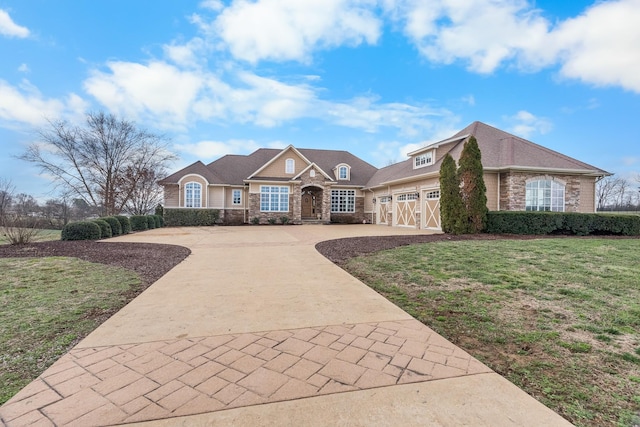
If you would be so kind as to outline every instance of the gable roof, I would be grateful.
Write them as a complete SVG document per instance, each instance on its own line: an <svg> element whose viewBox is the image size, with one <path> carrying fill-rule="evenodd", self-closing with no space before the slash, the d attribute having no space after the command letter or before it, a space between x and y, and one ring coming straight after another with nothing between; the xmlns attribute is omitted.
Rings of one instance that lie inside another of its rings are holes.
<svg viewBox="0 0 640 427"><path fill-rule="evenodd" d="M166 177L157 183L161 185L174 184L178 184L181 178L187 175L193 174L202 176L207 180L209 184L223 184L224 182L210 167L206 166L199 160L192 164Z"/></svg>
<svg viewBox="0 0 640 427"><path fill-rule="evenodd" d="M245 180L249 179L287 151L292 148L305 160L319 168L326 177L335 180L330 173L335 166L342 163L348 164L351 168L350 181L338 181L347 185L364 186L377 171L375 167L346 151L336 150L306 149L296 149L289 145L285 150L261 148L248 155L226 155L212 162L205 166L202 162L198 161L159 181L160 185L175 184L186 174L195 173L202 175L212 184L243 185ZM291 178L274 178L276 180L287 181Z"/></svg>
<svg viewBox="0 0 640 427"><path fill-rule="evenodd" d="M438 175L442 159L443 150L448 153L458 162L465 142L472 135L476 138L481 153L484 170L529 170L563 172L599 176L605 176L611 174L598 168L483 123L476 121L449 138L426 146L414 151L409 155L414 155L438 147L438 160L431 165L414 170L412 158L378 170L365 187L371 188L424 175Z"/></svg>
<svg viewBox="0 0 640 427"><path fill-rule="evenodd" d="M326 177L340 184L368 188L373 188L422 176L438 175L443 155L446 151L458 162L465 142L472 134L477 140L481 153L483 167L487 170L501 171L516 170L580 174L594 176L606 176L610 173L575 159L483 123L476 121L449 138L425 146L408 154L414 155L433 149L437 149L436 161L429 166L413 169L413 158L379 169L347 151L340 150L298 149L291 145L284 149L275 149L261 148L248 155L226 155L206 165L198 161L159 181L160 185L177 184L182 177L188 174L202 175L211 185L242 185L254 175L263 170L286 152L292 150L308 163L320 169ZM346 164L350 166L350 180L338 180L331 173L338 164ZM277 177L263 178L289 182L290 178ZM294 179L299 179L299 173Z"/></svg>

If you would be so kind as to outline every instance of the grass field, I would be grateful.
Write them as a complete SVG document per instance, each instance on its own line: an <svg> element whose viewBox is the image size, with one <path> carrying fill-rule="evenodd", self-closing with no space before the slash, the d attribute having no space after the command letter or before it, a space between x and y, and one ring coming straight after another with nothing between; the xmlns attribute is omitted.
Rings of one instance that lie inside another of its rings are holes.
<svg viewBox="0 0 640 427"><path fill-rule="evenodd" d="M127 270L90 263L73 258L49 257L45 258L8 258L0 259L0 379L0 405L34 379L74 345L80 337L85 336L105 320L108 315L123 306L131 298L126 294L141 283L136 274Z"/></svg>
<svg viewBox="0 0 640 427"><path fill-rule="evenodd" d="M562 238L558 239L442 242L404 247L354 259L345 266L347 270L421 321L466 350L549 407L579 426L632 426L640 424L640 239L584 239Z"/></svg>
<svg viewBox="0 0 640 427"><path fill-rule="evenodd" d="M34 242L43 241L56 240L60 240L61 236L61 230L53 230L41 229L43 230L38 230L37 234L33 240ZM9 241L7 237L3 232L0 227L0 244L9 244Z"/></svg>

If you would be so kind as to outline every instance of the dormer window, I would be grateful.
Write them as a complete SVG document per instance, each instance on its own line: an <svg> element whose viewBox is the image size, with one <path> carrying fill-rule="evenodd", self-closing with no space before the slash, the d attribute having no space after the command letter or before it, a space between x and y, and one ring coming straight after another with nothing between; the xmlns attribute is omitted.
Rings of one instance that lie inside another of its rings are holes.
<svg viewBox="0 0 640 427"><path fill-rule="evenodd" d="M350 169L349 165L344 164L340 164L334 169L334 173L335 173L338 180L350 180Z"/></svg>
<svg viewBox="0 0 640 427"><path fill-rule="evenodd" d="M428 152L415 156L414 161L414 169L415 169L431 165L433 162L433 151L428 151Z"/></svg>
<svg viewBox="0 0 640 427"><path fill-rule="evenodd" d="M293 174L295 171L295 160L290 158L288 159L286 159L285 168L285 173L288 174Z"/></svg>

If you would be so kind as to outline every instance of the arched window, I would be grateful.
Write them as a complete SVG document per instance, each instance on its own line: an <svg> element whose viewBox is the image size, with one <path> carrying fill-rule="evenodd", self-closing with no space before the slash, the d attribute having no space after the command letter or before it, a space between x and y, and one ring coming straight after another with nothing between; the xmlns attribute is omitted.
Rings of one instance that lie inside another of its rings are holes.
<svg viewBox="0 0 640 427"><path fill-rule="evenodd" d="M548 179L540 179L527 182L526 187L526 198L525 209L528 211L556 211L563 212L565 204L565 186L563 183Z"/></svg>
<svg viewBox="0 0 640 427"><path fill-rule="evenodd" d="M197 208L201 207L202 193L202 184L195 182L188 182L185 186L185 207L192 208Z"/></svg>
<svg viewBox="0 0 640 427"><path fill-rule="evenodd" d="M346 166L340 166L339 169L339 179L342 180L346 180L348 177L348 167Z"/></svg>

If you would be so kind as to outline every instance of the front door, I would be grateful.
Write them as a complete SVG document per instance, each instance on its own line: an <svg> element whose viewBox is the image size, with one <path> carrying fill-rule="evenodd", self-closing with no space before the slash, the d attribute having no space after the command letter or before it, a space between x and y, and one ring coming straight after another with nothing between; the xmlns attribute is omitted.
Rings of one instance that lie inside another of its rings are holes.
<svg viewBox="0 0 640 427"><path fill-rule="evenodd" d="M315 201L315 197L312 193L305 192L302 196L301 210L301 214L302 218L311 218L315 217L314 209Z"/></svg>

